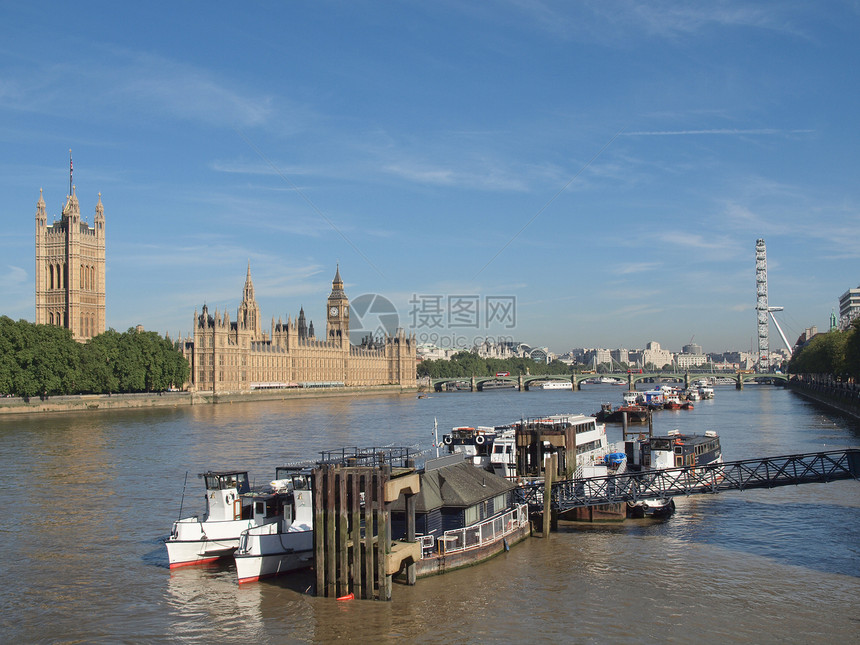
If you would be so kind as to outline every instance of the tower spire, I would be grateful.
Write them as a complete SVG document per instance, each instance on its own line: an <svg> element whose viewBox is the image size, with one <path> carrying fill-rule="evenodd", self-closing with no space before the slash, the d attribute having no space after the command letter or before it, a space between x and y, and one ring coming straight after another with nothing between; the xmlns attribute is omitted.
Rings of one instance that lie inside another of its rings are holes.
<svg viewBox="0 0 860 645"><path fill-rule="evenodd" d="M69 149L70 159L70 164L69 193L70 197L73 193L73 168L72 155L72 151L73 150Z"/></svg>

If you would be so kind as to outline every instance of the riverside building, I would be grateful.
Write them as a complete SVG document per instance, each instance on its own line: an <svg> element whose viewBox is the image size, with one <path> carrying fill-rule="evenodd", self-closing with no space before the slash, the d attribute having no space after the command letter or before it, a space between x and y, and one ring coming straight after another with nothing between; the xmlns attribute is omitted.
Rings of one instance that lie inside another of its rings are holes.
<svg viewBox="0 0 860 645"><path fill-rule="evenodd" d="M272 388L393 385L416 387L416 344L414 335L407 336L402 329L373 341L353 346L349 340L350 306L338 268L332 282L332 290L326 302L326 329L323 337L317 339L312 322L308 326L303 308L296 319L272 321L269 334L262 331L260 311L256 301L249 263L241 304L234 322L227 312L210 314L206 304L199 315L195 310L193 322L193 339L180 340L183 353L191 367L189 389L195 391L240 392Z"/></svg>

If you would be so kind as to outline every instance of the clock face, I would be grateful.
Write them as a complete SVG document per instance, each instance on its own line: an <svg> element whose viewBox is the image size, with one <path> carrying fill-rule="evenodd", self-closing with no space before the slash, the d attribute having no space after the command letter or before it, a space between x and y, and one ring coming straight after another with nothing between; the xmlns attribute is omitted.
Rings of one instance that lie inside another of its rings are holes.
<svg viewBox="0 0 860 645"><path fill-rule="evenodd" d="M338 307L334 306L333 305L330 309L330 313L332 316L336 316L338 313Z"/></svg>

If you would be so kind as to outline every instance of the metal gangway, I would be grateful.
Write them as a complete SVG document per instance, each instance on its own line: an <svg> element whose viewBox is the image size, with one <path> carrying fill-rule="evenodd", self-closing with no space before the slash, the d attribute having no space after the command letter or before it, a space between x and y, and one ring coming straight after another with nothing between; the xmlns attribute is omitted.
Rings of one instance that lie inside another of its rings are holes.
<svg viewBox="0 0 860 645"><path fill-rule="evenodd" d="M659 499L683 495L710 494L733 490L743 490L813 483L825 483L838 480L860 479L860 448L741 460L697 467L689 466L655 470L627 471L622 474L565 480L552 482L551 497L551 508L557 511L622 502L636 502L648 499ZM516 489L515 494L517 501L528 504L532 511L541 511L544 507L544 483L532 483Z"/></svg>

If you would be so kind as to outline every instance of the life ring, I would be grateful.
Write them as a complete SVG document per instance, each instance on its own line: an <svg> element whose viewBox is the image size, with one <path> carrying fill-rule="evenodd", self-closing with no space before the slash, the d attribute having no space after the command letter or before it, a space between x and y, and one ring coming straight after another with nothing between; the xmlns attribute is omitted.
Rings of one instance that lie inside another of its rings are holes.
<svg viewBox="0 0 860 645"><path fill-rule="evenodd" d="M443 442L447 445L451 445L452 443L452 437L449 435L445 435L443 439Z"/></svg>
<svg viewBox="0 0 860 645"><path fill-rule="evenodd" d="M483 435L478 435L475 437L475 441L476 445L482 445L485 443L486 439Z"/></svg>

